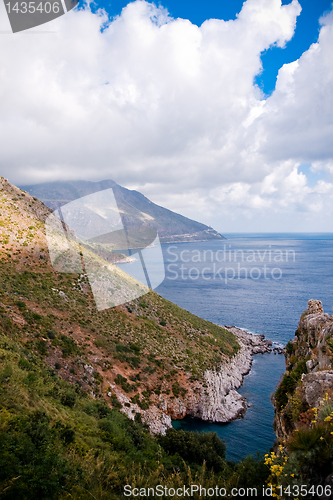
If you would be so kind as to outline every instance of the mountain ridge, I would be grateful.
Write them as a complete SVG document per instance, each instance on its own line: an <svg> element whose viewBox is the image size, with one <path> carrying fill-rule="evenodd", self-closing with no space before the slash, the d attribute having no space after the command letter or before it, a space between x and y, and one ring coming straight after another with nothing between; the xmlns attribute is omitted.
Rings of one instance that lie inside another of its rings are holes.
<svg viewBox="0 0 333 500"><path fill-rule="evenodd" d="M204 224L193 220L154 203L141 193L135 190L130 190L121 186L112 180L107 180L95 182L82 180L80 181L61 181L44 183L27 186L20 186L21 189L43 201L51 210L56 210L60 207L83 196L107 189L113 189L118 207L122 220L124 226L136 226L140 225L154 228L158 232L161 243L175 243L196 241L222 240L226 238L210 227Z"/></svg>

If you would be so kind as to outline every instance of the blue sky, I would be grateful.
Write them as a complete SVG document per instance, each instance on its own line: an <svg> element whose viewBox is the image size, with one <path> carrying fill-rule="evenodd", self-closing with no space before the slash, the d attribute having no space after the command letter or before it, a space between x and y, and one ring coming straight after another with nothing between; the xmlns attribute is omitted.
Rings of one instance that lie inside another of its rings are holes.
<svg viewBox="0 0 333 500"><path fill-rule="evenodd" d="M157 204L209 225L222 232L333 231L333 12L329 0L293 0L288 3L280 0L212 1L164 0L160 5L138 0L127 4L119 0L102 0L93 6L87 3L29 34L11 34L4 7L0 1L0 32L9 34L0 37L0 96L0 134L2 141L0 156L1 174L17 185L28 185L46 181L79 179L94 180L112 179L130 189L137 189Z"/></svg>
<svg viewBox="0 0 333 500"><path fill-rule="evenodd" d="M317 41L320 26L319 21L320 17L326 12L330 10L332 2L331 0L298 0L303 10L297 20L296 30L293 38L289 41L284 49L274 47L269 49L262 54L263 72L261 75L256 77L256 82L267 96L274 90L278 71L283 64L292 62L297 59L309 48L311 44ZM158 5L161 5L167 9L172 17L177 18L189 19L194 24L199 26L206 20L213 18L227 20L235 19L241 9L243 4L243 0L205 0L201 1L195 0L165 0L162 2L154 2ZM121 0L101 0L95 2L94 9L103 8L107 11L110 16L115 16L120 14L123 7L125 7L129 2ZM283 6L291 2L286 0L282 0Z"/></svg>

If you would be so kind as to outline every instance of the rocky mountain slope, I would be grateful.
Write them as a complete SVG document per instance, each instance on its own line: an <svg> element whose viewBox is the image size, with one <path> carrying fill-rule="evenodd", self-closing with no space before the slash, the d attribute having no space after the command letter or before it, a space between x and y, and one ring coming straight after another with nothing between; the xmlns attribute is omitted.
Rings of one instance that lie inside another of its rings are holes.
<svg viewBox="0 0 333 500"><path fill-rule="evenodd" d="M153 432L164 432L171 424L171 418L182 418L187 414L214 421L227 422L243 414L247 406L236 390L241 384L244 376L250 369L253 352L266 352L271 346L259 336L253 336L234 328L223 328L203 320L165 300L152 291L141 297L125 304L101 311L97 310L86 274L72 274L56 272L51 265L45 235L45 221L51 211L41 202L1 178L0 225L1 310L4 320L15 327L16 337L33 355L37 355L66 381L85 390L94 398L103 398L110 407L117 407L132 420L139 413Z"/></svg>
<svg viewBox="0 0 333 500"><path fill-rule="evenodd" d="M301 484L307 485L308 494L302 495L306 498L333 498L333 316L323 312L321 301L310 300L306 311L302 315L296 333L296 337L286 345L286 371L273 398L275 409L275 430L278 440L275 452L265 459L271 468L271 482L276 485L281 483L285 487ZM309 493L312 485L323 487L323 493L319 495L317 489Z"/></svg>
<svg viewBox="0 0 333 500"><path fill-rule="evenodd" d="M100 191L112 188L114 193L121 216L124 227L134 227L141 226L154 229L158 232L161 243L172 242L179 242L221 240L225 238L212 228L157 205L152 202L142 194L134 190L129 190L119 185L115 182L111 180L99 181L101 182L78 181L56 182L46 183L30 186L21 186L22 189L41 200L49 207L54 210L72 201L84 196Z"/></svg>

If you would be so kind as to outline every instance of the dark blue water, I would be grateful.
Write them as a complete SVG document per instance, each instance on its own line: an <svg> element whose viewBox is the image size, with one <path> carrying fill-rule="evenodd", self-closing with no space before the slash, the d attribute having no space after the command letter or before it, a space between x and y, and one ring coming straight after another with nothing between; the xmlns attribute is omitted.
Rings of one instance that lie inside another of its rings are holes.
<svg viewBox="0 0 333 500"><path fill-rule="evenodd" d="M162 246L166 269L166 278L156 290L160 295L195 314L220 325L234 325L256 333L260 333L278 344L285 345L294 335L301 313L306 309L308 300L312 298L322 301L325 312L333 314L333 234L226 234L227 241L188 243ZM252 369L239 392L246 397L251 406L247 411L244 418L227 424L213 424L189 418L174 423L174 427L192 430L215 432L227 442L227 458L237 460L256 451L264 452L272 446L275 438L272 425L274 413L270 398L285 368L283 355L266 354L255 356Z"/></svg>

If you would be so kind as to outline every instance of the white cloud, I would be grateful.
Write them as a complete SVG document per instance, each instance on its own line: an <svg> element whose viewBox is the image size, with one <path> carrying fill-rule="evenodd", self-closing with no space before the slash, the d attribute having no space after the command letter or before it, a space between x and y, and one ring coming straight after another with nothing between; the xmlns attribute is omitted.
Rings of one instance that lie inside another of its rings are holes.
<svg viewBox="0 0 333 500"><path fill-rule="evenodd" d="M300 163L313 163L315 168L323 170L322 165L332 165L333 67L331 55L333 36L333 18L325 18L318 42L297 61L281 68L275 92L266 101L253 82L261 67L260 53L272 45L283 47L293 35L300 8L297 0L281 7L281 0L247 0L235 21L209 20L198 27L187 20L170 18L166 10L142 1L131 2L102 33L100 27L106 20L104 13L92 14L89 9L72 12L47 25L55 33L30 35L26 33L3 36L0 42L0 135L2 144L0 158L2 175L19 184L59 179L85 178L94 180L112 178L122 184L139 188L155 201L223 229L222 217L240 221L245 217L254 221L251 229L269 228L268 214L282 213L280 221L289 210L298 215L321 205L332 220L331 188L320 185L312 189L307 185L305 175L296 171ZM286 219L288 228L292 229L293 215Z"/></svg>

